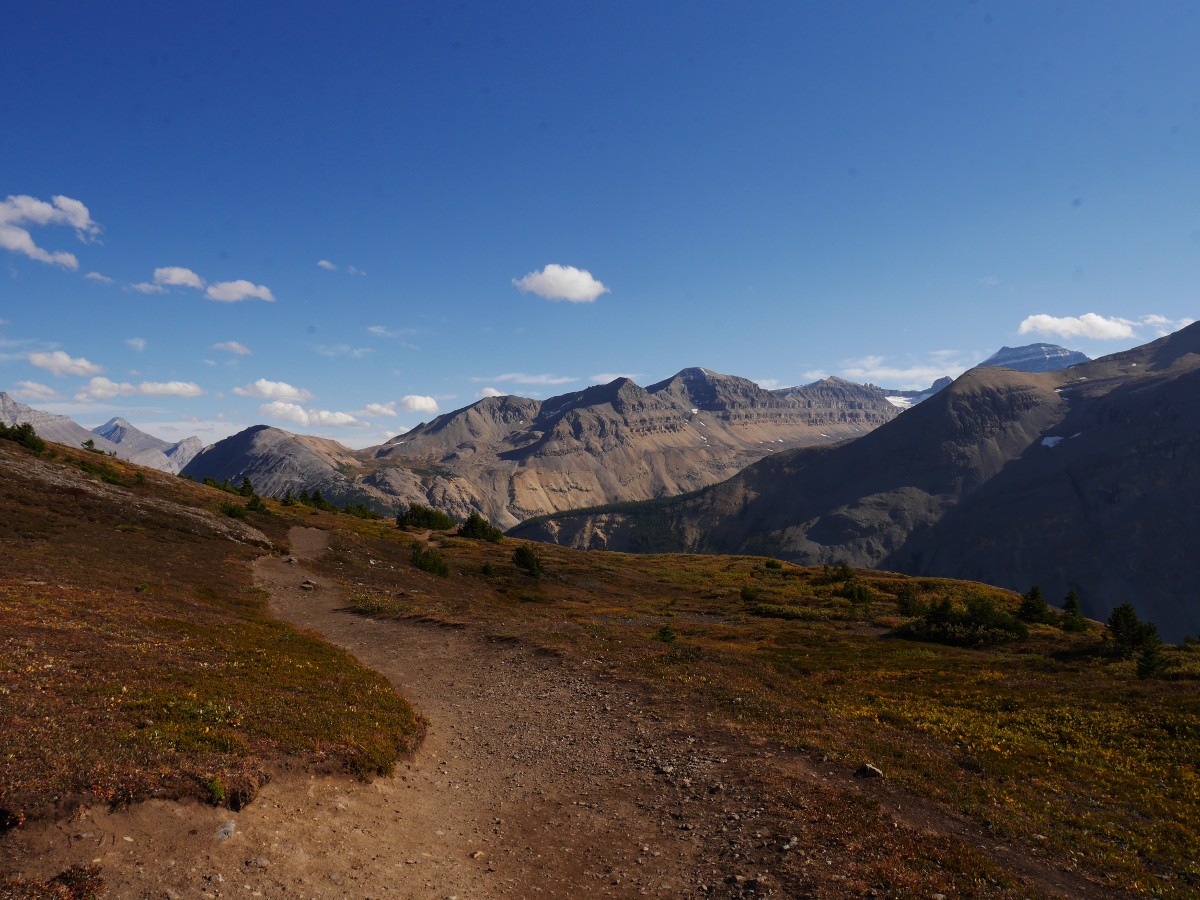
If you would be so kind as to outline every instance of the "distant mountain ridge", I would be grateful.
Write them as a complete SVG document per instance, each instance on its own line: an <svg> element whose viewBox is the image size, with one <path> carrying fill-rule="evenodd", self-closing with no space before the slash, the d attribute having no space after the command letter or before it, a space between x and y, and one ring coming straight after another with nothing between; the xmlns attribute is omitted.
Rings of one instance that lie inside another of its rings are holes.
<svg viewBox="0 0 1200 900"><path fill-rule="evenodd" d="M1036 343L1014 348L1005 346L983 362L979 363L977 367L1003 367L1031 373L1057 371L1075 365L1090 362L1091 358L1079 351L1070 350L1061 346L1043 343Z"/></svg>
<svg viewBox="0 0 1200 900"><path fill-rule="evenodd" d="M644 389L626 377L541 401L512 396L490 397L422 424L380 446L358 451L273 429L249 429L201 452L183 471L194 478L250 478L261 492L274 496L319 487L325 497L340 502L364 502L393 511L412 502L433 505L462 519L475 510L507 528L532 515L611 501L670 496L718 482L756 460L788 448L836 442L860 436L897 415L880 390L831 378L782 397L746 379L691 367Z"/></svg>
<svg viewBox="0 0 1200 900"><path fill-rule="evenodd" d="M15 400L5 392L0 392L0 422L10 425L29 422L43 439L79 448L90 439L95 449L149 467L176 474L203 447L199 437L190 437L175 443L164 441L139 430L122 418L116 418L90 431L68 417L51 413L28 406Z"/></svg>
<svg viewBox="0 0 1200 900"><path fill-rule="evenodd" d="M760 553L808 564L834 562L985 581L1023 590L1036 583L1053 599L1078 588L1088 614L1103 619L1111 607L1128 600L1173 639L1200 631L1200 572L1194 565L1200 531L1200 323L1152 343L1063 370L1035 374L991 366L971 369L946 389L856 441L837 446L800 449L763 459L730 479L686 497L540 518L511 531L517 536L610 550Z"/></svg>

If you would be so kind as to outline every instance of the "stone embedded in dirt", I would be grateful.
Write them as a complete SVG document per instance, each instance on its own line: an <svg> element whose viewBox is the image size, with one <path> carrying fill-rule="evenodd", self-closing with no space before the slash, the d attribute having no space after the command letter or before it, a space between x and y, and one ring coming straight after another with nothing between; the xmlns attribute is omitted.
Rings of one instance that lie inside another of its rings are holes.
<svg viewBox="0 0 1200 900"><path fill-rule="evenodd" d="M875 779L885 777L881 769L869 763L865 763L853 774L859 778Z"/></svg>
<svg viewBox="0 0 1200 900"><path fill-rule="evenodd" d="M249 859L245 861L245 866L249 868L265 868L269 866L269 861L262 857L254 857L256 858Z"/></svg>
<svg viewBox="0 0 1200 900"><path fill-rule="evenodd" d="M313 582L307 579L301 583L300 587L305 590L313 590L318 586Z"/></svg>
<svg viewBox="0 0 1200 900"><path fill-rule="evenodd" d="M234 833L236 826L235 822L232 820L228 820L219 827L215 835L216 839L222 841L228 839Z"/></svg>

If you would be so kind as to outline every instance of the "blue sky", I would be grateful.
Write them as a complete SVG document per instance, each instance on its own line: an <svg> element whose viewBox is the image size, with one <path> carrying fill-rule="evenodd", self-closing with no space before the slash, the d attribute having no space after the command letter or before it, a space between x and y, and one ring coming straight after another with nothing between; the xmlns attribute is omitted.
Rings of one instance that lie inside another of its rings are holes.
<svg viewBox="0 0 1200 900"><path fill-rule="evenodd" d="M646 385L690 365L786 386L833 374L892 387L917 387L958 372L1002 346L1046 340L1098 355L1141 343L1192 319L1200 277L1200 5L1190 2L700 3L60 3L47 0L6 11L0 54L0 390L92 426L118 414L163 437L218 438L260 421L365 447L491 391L543 398L623 373Z"/></svg>

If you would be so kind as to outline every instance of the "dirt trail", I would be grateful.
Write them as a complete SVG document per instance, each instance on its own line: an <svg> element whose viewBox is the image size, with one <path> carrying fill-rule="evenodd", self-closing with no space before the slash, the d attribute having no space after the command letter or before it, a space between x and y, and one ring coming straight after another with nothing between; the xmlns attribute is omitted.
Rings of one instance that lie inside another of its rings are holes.
<svg viewBox="0 0 1200 900"><path fill-rule="evenodd" d="M296 562L265 556L255 564L255 580L269 592L274 615L322 634L386 676L430 722L423 747L391 777L368 782L288 771L264 787L256 801L239 813L170 801L152 801L114 813L92 810L81 818L31 827L9 846L27 874L45 877L73 863L100 862L114 897L430 898L555 897L842 896L837 857L788 836L804 822L764 811L762 771L786 771L799 808L817 792L835 790L833 772L816 771L801 758L745 744L705 721L703 711L664 706L643 689L618 680L594 660L565 660L515 642L496 641L468 629L420 621L378 621L346 613L347 597L334 580L313 573L302 563L326 550L328 533L295 527L289 535ZM1015 866L1047 892L1079 897L1105 894L1033 860ZM903 826L957 833L933 816ZM869 792L892 807L900 798L877 781ZM978 845L980 836L965 830L960 835ZM921 809L906 800L909 815Z"/></svg>

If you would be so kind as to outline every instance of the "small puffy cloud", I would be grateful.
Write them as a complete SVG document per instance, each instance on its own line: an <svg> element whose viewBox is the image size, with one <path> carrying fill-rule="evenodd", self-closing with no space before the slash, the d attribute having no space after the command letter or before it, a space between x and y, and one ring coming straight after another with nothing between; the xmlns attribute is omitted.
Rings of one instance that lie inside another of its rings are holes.
<svg viewBox="0 0 1200 900"><path fill-rule="evenodd" d="M204 391L196 384L191 382L171 381L169 382L142 382L138 387L137 393L148 396L169 396L190 398L203 395Z"/></svg>
<svg viewBox="0 0 1200 900"><path fill-rule="evenodd" d="M590 376L590 381L599 384L607 384L620 378L626 378L633 381L642 376L640 374L628 373L601 373Z"/></svg>
<svg viewBox="0 0 1200 900"><path fill-rule="evenodd" d="M102 228L92 220L86 205L77 200L59 195L53 196L49 203L27 195L10 195L0 205L0 247L38 261L74 270L78 268L78 260L73 254L63 251L50 252L35 244L29 229L35 226L65 226L74 228L78 239L86 243L97 241Z"/></svg>
<svg viewBox="0 0 1200 900"><path fill-rule="evenodd" d="M125 382L116 382L104 377L94 377L75 396L76 402L89 403L112 399L118 396L140 395L161 397L168 396L189 398L203 395L204 391L196 383L175 381L169 382L143 382L137 385Z"/></svg>
<svg viewBox="0 0 1200 900"><path fill-rule="evenodd" d="M90 280L106 284L113 284L113 279L98 272L93 271L84 275L84 278Z"/></svg>
<svg viewBox="0 0 1200 900"><path fill-rule="evenodd" d="M516 372L518 373L505 373L489 377L475 377L471 379L477 382L512 383L527 385L557 385L575 382L578 378L567 376L559 376L551 374L529 374Z"/></svg>
<svg viewBox="0 0 1200 900"><path fill-rule="evenodd" d="M27 359L32 365L46 370L58 376L72 375L77 376L90 376L97 375L105 371L103 367L92 363L85 358L73 358L63 351L57 350L48 352L37 352L28 354Z"/></svg>
<svg viewBox="0 0 1200 900"><path fill-rule="evenodd" d="M352 265L347 265L346 270L349 274L359 276L366 276L366 272Z"/></svg>
<svg viewBox="0 0 1200 900"><path fill-rule="evenodd" d="M493 387L488 386L481 389L476 395L477 397L482 398L496 397L505 396L505 394Z"/></svg>
<svg viewBox="0 0 1200 900"><path fill-rule="evenodd" d="M244 356L251 355L252 351L249 348L237 341L228 341L212 345L212 349L226 352L240 356Z"/></svg>
<svg viewBox="0 0 1200 900"><path fill-rule="evenodd" d="M141 282L128 285L128 289L137 292L145 294L165 293L166 289L162 286L157 284L146 282Z"/></svg>
<svg viewBox="0 0 1200 900"><path fill-rule="evenodd" d="M138 337L132 337L125 340L125 344L132 349L138 352L143 352L147 344L145 339Z"/></svg>
<svg viewBox="0 0 1200 900"><path fill-rule="evenodd" d="M399 401L402 409L407 412L415 412L432 414L436 414L439 410L437 400L431 396L415 395L406 395Z"/></svg>
<svg viewBox="0 0 1200 900"><path fill-rule="evenodd" d="M233 392L240 396L253 397L286 403L304 402L312 398L313 394L306 389L298 388L284 382L277 382L264 379L259 379L254 382L243 387L234 387Z"/></svg>
<svg viewBox="0 0 1200 900"><path fill-rule="evenodd" d="M408 328L404 329L395 329L382 325L371 325L366 330L371 334L379 337L392 338L396 338L413 335L417 333L415 329Z"/></svg>
<svg viewBox="0 0 1200 900"><path fill-rule="evenodd" d="M512 284L524 293L532 293L550 300L565 300L575 303L593 302L600 296L611 291L587 271L571 266L548 264L542 270L531 272L519 279L512 279Z"/></svg>
<svg viewBox="0 0 1200 900"><path fill-rule="evenodd" d="M76 402L89 403L101 400L111 399L117 396L136 393L136 387L130 383L121 383L115 382L105 377L95 377L75 395Z"/></svg>
<svg viewBox="0 0 1200 900"><path fill-rule="evenodd" d="M777 379L754 379L755 383L761 388L765 390L775 390L782 386L780 381Z"/></svg>
<svg viewBox="0 0 1200 900"><path fill-rule="evenodd" d="M184 267L171 266L156 268L154 272L154 283L161 286L179 286L200 289L204 288L204 280L192 270Z"/></svg>
<svg viewBox="0 0 1200 900"><path fill-rule="evenodd" d="M1126 319L1114 317L1109 318L1093 313L1086 313L1077 317L1056 317L1045 314L1031 315L1022 321L1018 329L1019 334L1037 333L1054 335L1065 338L1086 338L1098 340L1110 340L1135 338L1134 323Z"/></svg>
<svg viewBox="0 0 1200 900"><path fill-rule="evenodd" d="M1175 321L1163 316L1153 314L1144 316L1140 320L1141 324L1152 327L1159 338L1192 324L1196 320L1189 318L1183 318Z"/></svg>
<svg viewBox="0 0 1200 900"><path fill-rule="evenodd" d="M321 268L330 271L334 271L338 268L333 262L323 259L317 261L316 265Z"/></svg>
<svg viewBox="0 0 1200 900"><path fill-rule="evenodd" d="M238 302L248 299L259 299L269 302L273 302L275 298L270 289L264 285L256 285L246 280L236 280L228 282L221 282L210 285L206 292L206 297L211 300L222 302Z"/></svg>
<svg viewBox="0 0 1200 900"><path fill-rule="evenodd" d="M60 399L60 396L56 390L48 386L33 381L18 381L16 390L12 391L12 395L19 400L35 402L46 402Z"/></svg>
<svg viewBox="0 0 1200 900"><path fill-rule="evenodd" d="M390 417L398 415L395 401L391 401L387 403L369 403L361 410L355 412L354 415L368 417L378 417L385 416Z"/></svg>
<svg viewBox="0 0 1200 900"><path fill-rule="evenodd" d="M297 404L283 401L275 401L259 406L259 413L267 417L287 421L303 426L317 425L331 427L362 427L366 425L349 413L306 409Z"/></svg>

